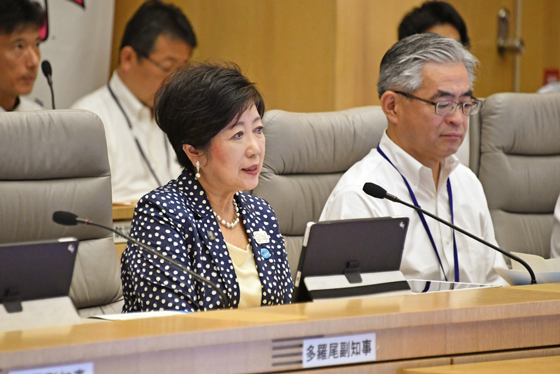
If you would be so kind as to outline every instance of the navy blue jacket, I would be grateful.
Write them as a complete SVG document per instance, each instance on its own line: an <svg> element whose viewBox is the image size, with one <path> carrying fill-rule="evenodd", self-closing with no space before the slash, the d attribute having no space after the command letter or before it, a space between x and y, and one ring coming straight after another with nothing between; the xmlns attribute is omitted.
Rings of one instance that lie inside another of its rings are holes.
<svg viewBox="0 0 560 374"><path fill-rule="evenodd" d="M200 275L212 281L226 292L232 307L237 307L240 299L239 287L233 265L227 247L204 190L188 171L184 171L179 178L147 194L138 201L132 221L131 236ZM129 243L121 259L121 276L125 301L123 312L162 310L193 311L217 309L223 307L219 295L209 286L196 280L190 275L171 266ZM274 212L267 202L258 197L239 192L235 196L253 253L262 287L262 305L284 304L291 302L293 284L284 243Z"/></svg>

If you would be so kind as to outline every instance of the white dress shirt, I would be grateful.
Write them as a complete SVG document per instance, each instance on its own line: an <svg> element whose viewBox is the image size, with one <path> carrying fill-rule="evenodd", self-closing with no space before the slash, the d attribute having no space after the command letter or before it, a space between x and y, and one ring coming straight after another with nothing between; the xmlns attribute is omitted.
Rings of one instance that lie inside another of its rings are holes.
<svg viewBox="0 0 560 374"><path fill-rule="evenodd" d="M331 220L390 216L395 217L406 217L410 219L401 266L401 270L407 279L445 280L443 273L432 245L417 212L411 208L390 201L373 198L362 191L364 183L371 182L378 184L392 194L407 202L413 203L408 190L400 172L406 177L421 207L446 221L451 222L451 214L446 184L449 177L451 182L454 218L455 225L496 245L493 226L482 186L472 171L463 165L453 155L447 158L441 168L439 185L436 189L431 169L427 168L395 144L385 133L380 142L381 149L399 170L398 171L374 149L363 159L351 167L342 177L328 199L319 220ZM460 233L456 232L460 282L506 284L495 271L494 267L506 267L503 257L492 249ZM453 240L452 229L426 216L427 223L435 242L447 280L451 281L455 279Z"/></svg>
<svg viewBox="0 0 560 374"><path fill-rule="evenodd" d="M23 112L27 111L46 110L42 106L31 100L20 96L18 105L13 109L13 112ZM4 108L0 106L0 112L5 112Z"/></svg>
<svg viewBox="0 0 560 374"><path fill-rule="evenodd" d="M137 200L146 193L160 186L152 174L135 141L136 136L149 163L162 184L166 183L180 174L182 170L177 161L176 155L168 141L166 135L160 130L151 113L151 109L142 104L123 83L115 70L109 84L131 123L133 129L130 129L125 116L112 96L107 85L82 98L71 106L75 109L86 109L98 115L104 124L107 142L112 184L112 196L114 202Z"/></svg>

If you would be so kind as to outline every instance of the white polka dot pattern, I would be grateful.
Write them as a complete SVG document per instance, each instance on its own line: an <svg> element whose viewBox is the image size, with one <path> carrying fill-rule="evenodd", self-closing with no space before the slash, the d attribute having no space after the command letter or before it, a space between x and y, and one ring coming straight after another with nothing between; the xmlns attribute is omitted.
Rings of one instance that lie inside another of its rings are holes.
<svg viewBox="0 0 560 374"><path fill-rule="evenodd" d="M232 307L237 307L240 299L239 287L232 261L222 234L203 189L186 170L180 177L142 197L137 204L132 222L131 235L136 239L215 283L221 290L226 292ZM125 303L122 312L173 310L192 312L219 309L223 305L218 293L209 286L194 280L191 276L129 243L121 259L121 276ZM258 197L239 192L235 196L241 215L241 222L246 229L262 286L262 305L269 305L289 303L292 297L293 285L284 244L274 212L267 202ZM263 230L269 236L269 243L260 243L254 239L253 234L258 231L262 235Z"/></svg>

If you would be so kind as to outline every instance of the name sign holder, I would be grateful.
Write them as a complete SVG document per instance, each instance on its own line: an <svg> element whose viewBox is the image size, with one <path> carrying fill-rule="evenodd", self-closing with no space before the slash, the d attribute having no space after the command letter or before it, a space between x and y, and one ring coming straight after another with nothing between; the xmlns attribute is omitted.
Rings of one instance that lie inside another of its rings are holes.
<svg viewBox="0 0 560 374"><path fill-rule="evenodd" d="M368 362L376 360L376 333L367 333L369 334L351 335L309 339L303 340L302 363L304 368L344 365L356 363Z"/></svg>

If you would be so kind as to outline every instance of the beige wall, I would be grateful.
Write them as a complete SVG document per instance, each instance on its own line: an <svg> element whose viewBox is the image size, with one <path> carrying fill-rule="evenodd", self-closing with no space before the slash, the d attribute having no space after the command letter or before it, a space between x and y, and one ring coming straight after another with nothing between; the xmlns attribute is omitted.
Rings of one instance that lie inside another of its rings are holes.
<svg viewBox="0 0 560 374"><path fill-rule="evenodd" d="M244 73L256 83L265 98L268 110L276 108L293 111L326 111L379 103L376 92L379 63L384 53L397 39L397 25L404 14L423 0L174 0L173 3L182 8L192 22L200 43L194 54L195 60L220 59L233 61L240 65ZM485 97L493 93L513 90L513 55L498 55L496 45L498 9L506 6L512 14L511 32L513 36L515 0L449 0L463 16L468 26L473 52L481 61L479 77L475 86L475 95ZM535 92L542 84L544 67L560 67L560 25L557 21L560 11L560 2L553 0L524 0L522 19L526 50L521 60L521 92ZM118 45L126 22L140 4L141 0L116 1L115 16L113 67L117 62Z"/></svg>

